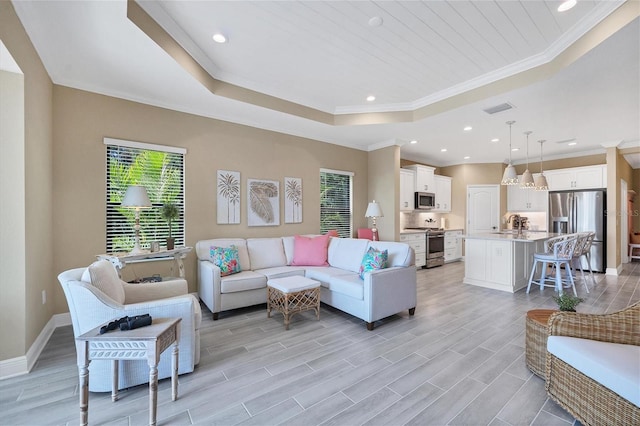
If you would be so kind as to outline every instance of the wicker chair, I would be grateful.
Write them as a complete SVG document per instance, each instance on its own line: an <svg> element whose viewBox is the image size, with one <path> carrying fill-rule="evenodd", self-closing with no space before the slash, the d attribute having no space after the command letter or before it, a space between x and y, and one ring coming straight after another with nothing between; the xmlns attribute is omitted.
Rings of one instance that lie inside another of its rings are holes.
<svg viewBox="0 0 640 426"><path fill-rule="evenodd" d="M553 355L547 351L546 366L546 390L549 396L584 425L640 425L640 408L594 380L588 377ZM601 315L560 312L551 315L548 324L549 336L567 336L600 341L640 346L640 302L618 312Z"/></svg>

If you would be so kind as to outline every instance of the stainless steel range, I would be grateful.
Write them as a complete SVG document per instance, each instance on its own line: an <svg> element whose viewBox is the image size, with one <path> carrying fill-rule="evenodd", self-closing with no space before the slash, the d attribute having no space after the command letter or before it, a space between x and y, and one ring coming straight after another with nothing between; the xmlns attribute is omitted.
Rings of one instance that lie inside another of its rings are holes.
<svg viewBox="0 0 640 426"><path fill-rule="evenodd" d="M431 268L444 265L444 230L440 229L428 229L426 233L426 268Z"/></svg>
<svg viewBox="0 0 640 426"><path fill-rule="evenodd" d="M424 227L414 227L406 229L417 229L426 231L426 264L425 268L431 268L444 265L444 231L442 228Z"/></svg>

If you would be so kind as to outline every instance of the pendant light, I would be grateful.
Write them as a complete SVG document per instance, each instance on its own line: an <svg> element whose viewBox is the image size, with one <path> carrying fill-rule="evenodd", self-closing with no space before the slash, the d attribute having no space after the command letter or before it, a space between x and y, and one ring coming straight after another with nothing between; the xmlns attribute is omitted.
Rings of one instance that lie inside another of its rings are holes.
<svg viewBox="0 0 640 426"><path fill-rule="evenodd" d="M538 175L535 179L535 189L540 191L547 190L548 190L548 185L547 180L543 173L543 168L542 163L543 161L542 150L545 140L539 140L540 146L540 175Z"/></svg>
<svg viewBox="0 0 640 426"><path fill-rule="evenodd" d="M533 131L527 131L523 133L527 136L527 166L525 171L522 177L522 181L520 182L521 188L526 189L531 189L535 188L535 185L532 173L529 170L529 155L528 146L529 136Z"/></svg>
<svg viewBox="0 0 640 426"><path fill-rule="evenodd" d="M518 180L515 168L512 164L511 157L511 127L516 121L507 121L506 124L509 125L509 163L504 171L503 178L501 182L502 185L518 185Z"/></svg>

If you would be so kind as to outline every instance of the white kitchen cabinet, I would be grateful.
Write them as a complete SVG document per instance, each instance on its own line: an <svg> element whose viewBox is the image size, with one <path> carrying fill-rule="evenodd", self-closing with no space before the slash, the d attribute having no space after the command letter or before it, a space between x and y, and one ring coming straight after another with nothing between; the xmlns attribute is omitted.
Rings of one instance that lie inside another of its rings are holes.
<svg viewBox="0 0 640 426"><path fill-rule="evenodd" d="M511 212L532 211L547 212L548 208L548 191L538 191L534 189L524 189L517 185L511 185L507 187L507 211ZM522 176L517 176L520 181Z"/></svg>
<svg viewBox="0 0 640 426"><path fill-rule="evenodd" d="M542 237L536 241L524 240L515 240L501 239L490 234L486 237L476 235L465 240L465 272L464 283L513 293L527 286L528 280L532 265L533 253L542 251L546 237Z"/></svg>
<svg viewBox="0 0 640 426"><path fill-rule="evenodd" d="M411 170L405 169L400 169L400 211L413 211L414 209L415 177L415 172Z"/></svg>
<svg viewBox="0 0 640 426"><path fill-rule="evenodd" d="M550 191L566 190L589 189L595 189L606 188L607 182L606 175L607 177L606 165L598 165L594 166L589 166L545 171Z"/></svg>
<svg viewBox="0 0 640 426"><path fill-rule="evenodd" d="M419 165L410 165L403 167L407 169L412 170L416 173L415 178L415 191L420 192L426 192L435 193L435 183L434 176L435 168L427 166Z"/></svg>
<svg viewBox="0 0 640 426"><path fill-rule="evenodd" d="M447 263L462 260L462 230L452 230L450 231L445 231L444 236L444 257L445 263Z"/></svg>
<svg viewBox="0 0 640 426"><path fill-rule="evenodd" d="M439 212L451 212L451 182L452 182L451 178L446 176L434 175L435 189L435 207L432 211Z"/></svg>
<svg viewBox="0 0 640 426"><path fill-rule="evenodd" d="M418 268L426 266L426 232L416 232L414 233L406 233L400 235L400 241L408 244L414 249L415 255L415 266Z"/></svg>

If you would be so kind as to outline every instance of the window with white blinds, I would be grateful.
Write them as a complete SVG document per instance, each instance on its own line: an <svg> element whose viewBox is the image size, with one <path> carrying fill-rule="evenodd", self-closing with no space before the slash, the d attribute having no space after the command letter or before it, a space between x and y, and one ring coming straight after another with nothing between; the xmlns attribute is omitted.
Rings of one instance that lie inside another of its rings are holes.
<svg viewBox="0 0 640 426"><path fill-rule="evenodd" d="M352 237L352 183L353 173L333 170L321 169L320 174L321 206L320 207L320 230L323 234L330 230L337 230L340 237Z"/></svg>
<svg viewBox="0 0 640 426"><path fill-rule="evenodd" d="M185 205L184 188L184 149L171 147L105 138L106 154L106 253L131 251L134 245L135 235L135 209L121 207L121 202L128 187L132 185L143 185L146 189L153 207L140 210L140 247L148 250L152 241L159 241L162 248L170 232L168 223L161 215L161 209L164 204L174 204L178 211L178 219L171 221L171 235L175 240L175 246L183 246L185 242L184 209Z"/></svg>

